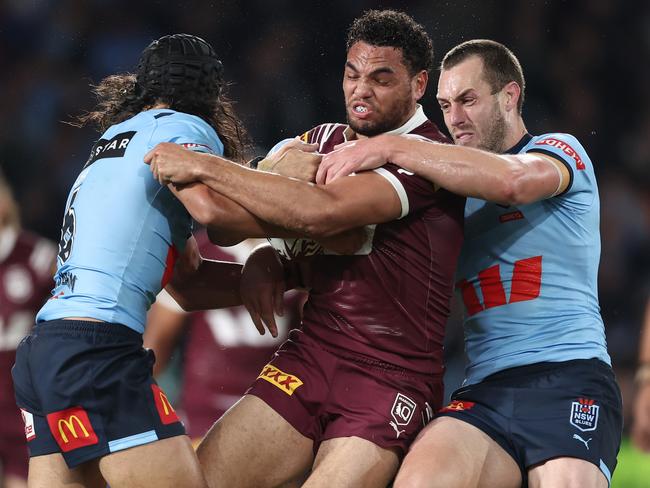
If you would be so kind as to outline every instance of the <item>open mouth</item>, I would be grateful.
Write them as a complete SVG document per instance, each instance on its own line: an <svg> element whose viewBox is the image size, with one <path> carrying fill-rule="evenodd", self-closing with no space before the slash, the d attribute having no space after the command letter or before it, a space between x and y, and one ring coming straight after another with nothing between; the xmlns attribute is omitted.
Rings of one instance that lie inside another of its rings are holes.
<svg viewBox="0 0 650 488"><path fill-rule="evenodd" d="M358 103L353 103L351 106L351 111L356 117L361 118L366 118L370 114L372 113L372 109L366 104L360 103L356 102Z"/></svg>

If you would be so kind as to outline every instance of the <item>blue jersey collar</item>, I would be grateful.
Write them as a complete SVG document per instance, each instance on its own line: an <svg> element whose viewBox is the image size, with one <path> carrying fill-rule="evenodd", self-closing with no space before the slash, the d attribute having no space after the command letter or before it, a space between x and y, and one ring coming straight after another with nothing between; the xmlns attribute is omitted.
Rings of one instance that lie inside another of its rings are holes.
<svg viewBox="0 0 650 488"><path fill-rule="evenodd" d="M517 154L529 143L533 136L528 133L527 133L519 140L520 141L508 150L505 151L504 154Z"/></svg>

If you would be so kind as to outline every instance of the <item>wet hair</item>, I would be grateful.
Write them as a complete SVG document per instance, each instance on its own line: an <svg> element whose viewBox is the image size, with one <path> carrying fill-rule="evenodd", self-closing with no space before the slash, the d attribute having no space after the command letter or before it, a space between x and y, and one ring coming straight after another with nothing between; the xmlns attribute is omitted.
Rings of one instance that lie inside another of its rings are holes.
<svg viewBox="0 0 650 488"><path fill-rule="evenodd" d="M393 47L401 50L405 65L412 76L423 70L429 72L433 65L433 42L423 27L405 13L393 10L369 10L353 22L348 32L346 46L347 52L356 43L361 41L374 46Z"/></svg>
<svg viewBox="0 0 650 488"><path fill-rule="evenodd" d="M243 163L249 139L246 130L234 111L233 104L224 94L225 88L222 63L209 43L196 36L185 34L167 35L154 41L143 51L135 74L127 73L109 76L92 88L98 100L94 110L77 118L77 126L93 124L102 132L111 126L121 122L158 103L164 104L171 109L198 116L214 128L224 145L224 156Z"/></svg>
<svg viewBox="0 0 650 488"><path fill-rule="evenodd" d="M484 77L494 93L499 91L512 81L516 82L521 90L517 105L518 111L521 115L524 100L525 86L525 81L522 68L518 60L511 50L502 44L492 40L482 39L477 39L464 42L453 48L446 54L441 64L441 70L449 69L459 64L472 56L478 56L483 62Z"/></svg>

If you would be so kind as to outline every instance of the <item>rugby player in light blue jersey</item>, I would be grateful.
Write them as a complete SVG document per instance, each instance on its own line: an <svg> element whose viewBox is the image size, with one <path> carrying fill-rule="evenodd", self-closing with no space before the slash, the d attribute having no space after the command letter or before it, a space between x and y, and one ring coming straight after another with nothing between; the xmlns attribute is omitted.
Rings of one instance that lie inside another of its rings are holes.
<svg viewBox="0 0 650 488"><path fill-rule="evenodd" d="M386 135L347 144L323 159L316 179L322 183L353 172L373 168L390 161L468 199L465 211L465 243L459 262L457 288L466 308L465 333L468 363L465 384L453 394L452 401L422 433L406 457L395 482L395 487L544 487L574 486L607 487L614 469L622 430L621 397L610 364L597 295L597 277L600 254L599 199L593 164L582 145L570 134L552 133L531 137L521 117L525 83L519 61L505 46L490 40L472 40L461 44L447 53L442 63L437 96L447 126L457 147Z"/></svg>
<svg viewBox="0 0 650 488"><path fill-rule="evenodd" d="M205 480L181 421L152 377L153 354L141 346L146 312L164 286L187 309L240 304L238 285L241 265L202 261L191 236L191 217L210 227L213 237L220 238L219 226L252 235L269 229L236 204L198 184L184 187L161 186L143 163L144 155L159 142L175 142L195 151L224 155L240 161L243 155L243 129L223 94L222 66L211 46L198 37L180 34L160 38L145 48L136 74L109 76L96 89L100 101L96 110L81 118L81 123L95 123L103 132L70 192L65 211L52 298L40 310L34 330L19 346L13 375L18 405L22 411L30 453L29 484L35 486L102 486L122 487L153 486L205 486Z"/></svg>

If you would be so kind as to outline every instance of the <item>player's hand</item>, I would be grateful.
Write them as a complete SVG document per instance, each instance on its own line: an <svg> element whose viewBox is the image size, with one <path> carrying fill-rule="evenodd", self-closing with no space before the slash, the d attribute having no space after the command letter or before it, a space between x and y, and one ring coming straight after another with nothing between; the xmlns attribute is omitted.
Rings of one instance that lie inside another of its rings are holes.
<svg viewBox="0 0 650 488"><path fill-rule="evenodd" d="M315 180L316 172L323 156L317 152L318 144L308 144L296 138L282 147L279 151L261 161L258 166L259 170L270 172L311 182Z"/></svg>
<svg viewBox="0 0 650 488"><path fill-rule="evenodd" d="M639 449L646 452L650 452L650 382L645 382L639 386L634 405L634 420L631 433L633 444Z"/></svg>
<svg viewBox="0 0 650 488"><path fill-rule="evenodd" d="M240 285L241 300L248 311L255 326L261 335L265 334L265 325L273 337L278 337L278 329L275 319L275 313L282 317L284 305L283 297L286 287L283 264L275 250L270 245L263 245L256 248L251 254L243 267Z"/></svg>
<svg viewBox="0 0 650 488"><path fill-rule="evenodd" d="M382 166L388 161L386 148L390 141L387 136L379 136L370 138L357 140L344 143L336 146L334 151L325 155L318 169L316 179L316 183L321 184L325 184L335 180L340 177L349 175L353 173L376 168Z"/></svg>
<svg viewBox="0 0 650 488"><path fill-rule="evenodd" d="M170 183L179 184L187 184L198 180L198 174L196 170L202 155L184 148L178 144L170 143L160 143L145 155L144 162L149 165L154 176L162 185L166 185Z"/></svg>
<svg viewBox="0 0 650 488"><path fill-rule="evenodd" d="M348 230L328 238L319 240L319 243L325 248L342 255L352 255L358 251L368 239L368 236L365 228L364 227Z"/></svg>

